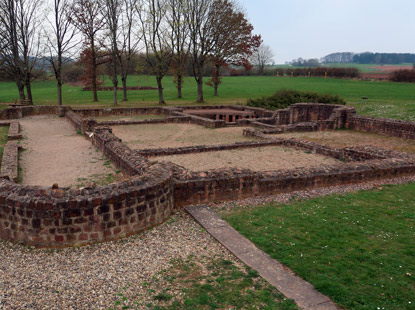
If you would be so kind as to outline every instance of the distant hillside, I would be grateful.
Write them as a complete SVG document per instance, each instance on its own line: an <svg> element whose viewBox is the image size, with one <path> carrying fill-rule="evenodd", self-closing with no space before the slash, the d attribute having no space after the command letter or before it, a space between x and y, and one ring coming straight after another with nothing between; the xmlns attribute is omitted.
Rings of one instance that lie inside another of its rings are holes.
<svg viewBox="0 0 415 310"><path fill-rule="evenodd" d="M407 53L374 53L368 52L360 53L342 52L340 53L333 53L321 58L321 63L345 63L368 64L398 64L415 63L415 54Z"/></svg>

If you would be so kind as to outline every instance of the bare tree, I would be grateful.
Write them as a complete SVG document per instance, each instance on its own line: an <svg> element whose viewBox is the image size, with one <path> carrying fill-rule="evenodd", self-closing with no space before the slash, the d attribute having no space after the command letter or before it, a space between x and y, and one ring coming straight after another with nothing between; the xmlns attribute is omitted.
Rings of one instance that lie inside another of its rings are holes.
<svg viewBox="0 0 415 310"><path fill-rule="evenodd" d="M17 3L13 0L0 0L0 56L2 61L0 68L7 73L7 76L14 77L19 93L20 100L25 100L24 83L24 77L22 63L20 56L20 51L18 37L18 30Z"/></svg>
<svg viewBox="0 0 415 310"><path fill-rule="evenodd" d="M33 104L33 99L31 87L31 83L36 77L33 73L34 69L39 65L39 60L42 56L41 49L41 38L39 14L41 6L44 2L37 0L16 0L18 3L18 18L19 26L18 28L20 33L18 38L20 42L23 63L24 83L27 93L27 98L30 104Z"/></svg>
<svg viewBox="0 0 415 310"><path fill-rule="evenodd" d="M48 43L48 47L50 56L50 62L52 66L57 83L58 101L58 105L62 105L62 84L63 86L62 69L63 65L70 61L71 52L78 43L74 40L76 33L76 29L71 22L70 17L72 5L72 0L54 0L52 12L53 21L48 16L47 19L51 29L46 29L45 31ZM50 33L49 30L53 30Z"/></svg>
<svg viewBox="0 0 415 310"><path fill-rule="evenodd" d="M119 23L118 16L122 14L122 0L104 0L103 14L105 18L108 34L107 40L109 43L108 45L111 56L111 79L113 86L113 104L118 106L117 92L118 94L118 64L120 56L120 51L119 46L118 39L120 32L120 27Z"/></svg>
<svg viewBox="0 0 415 310"><path fill-rule="evenodd" d="M98 58L99 43L98 36L105 26L105 22L101 13L101 5L100 1L90 0L75 0L75 1L72 7L72 12L70 20L83 35L85 40L85 45L90 51L90 58L92 73L92 78L93 100L98 101L97 83L98 77L97 71L99 64L97 60Z"/></svg>
<svg viewBox="0 0 415 310"><path fill-rule="evenodd" d="M187 0L168 0L168 13L167 18L171 33L170 36L171 46L173 54L172 57L172 68L174 73L175 81L178 93L178 98L182 98L182 87L184 80L185 67L187 62L189 50L188 47L189 41L188 43L189 28L186 22L186 18Z"/></svg>
<svg viewBox="0 0 415 310"><path fill-rule="evenodd" d="M262 75L264 74L265 66L271 62L274 56L274 55L271 48L267 45L261 44L258 49L254 52L251 58L251 62L256 66L258 67L258 72L261 76Z"/></svg>
<svg viewBox="0 0 415 310"><path fill-rule="evenodd" d="M25 99L24 88L26 88L27 98L30 104L33 104L33 99L31 87L31 83L36 77L34 71L41 56L41 44L39 28L39 20L38 16L42 2L38 0L1 0L0 4L1 42L6 48L1 51L2 59L4 56L4 62L15 76L15 80L19 90L20 99Z"/></svg>
<svg viewBox="0 0 415 310"><path fill-rule="evenodd" d="M170 35L167 21L166 23L167 4L167 0L142 0L141 5L137 7L138 14L146 52L146 62L152 70L156 77L159 95L159 104L165 104L164 96L163 93L162 80L167 73L169 69L172 57L172 52L169 39Z"/></svg>
<svg viewBox="0 0 415 310"><path fill-rule="evenodd" d="M215 29L212 25L216 24L215 10L213 8L215 0L187 0L188 6L186 12L186 19L189 29L189 35L191 59L194 77L197 83L198 89L198 102L204 102L203 91L203 76L204 68L215 45L214 38L214 33Z"/></svg>
<svg viewBox="0 0 415 310"><path fill-rule="evenodd" d="M120 51L118 57L120 68L120 72L123 89L123 101L128 101L127 92L127 80L129 72L131 69L131 63L133 55L138 51L139 44L142 37L138 30L134 27L136 20L136 9L138 0L123 0L123 13L121 17L122 24L121 25L121 34Z"/></svg>

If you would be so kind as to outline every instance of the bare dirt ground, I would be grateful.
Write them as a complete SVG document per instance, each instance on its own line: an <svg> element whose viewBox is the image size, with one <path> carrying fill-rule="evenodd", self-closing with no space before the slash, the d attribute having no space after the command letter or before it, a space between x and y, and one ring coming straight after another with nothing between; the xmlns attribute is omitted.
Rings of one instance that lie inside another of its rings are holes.
<svg viewBox="0 0 415 310"><path fill-rule="evenodd" d="M167 161L175 163L188 169L194 171L204 171L213 169L230 168L249 169L255 171L265 171L283 169L291 169L301 167L315 167L339 163L340 162L332 158L307 153L289 148L277 147L260 147L262 148L243 149L195 154L177 155L157 157L157 161Z"/></svg>
<svg viewBox="0 0 415 310"><path fill-rule="evenodd" d="M402 139L393 137L382 136L377 134L368 133L350 130L339 130L337 131L309 132L297 133L290 133L278 135L272 135L277 138L294 138L311 141L321 144L340 148L358 146L370 146L392 150L413 153L415 153L415 141Z"/></svg>
<svg viewBox="0 0 415 310"><path fill-rule="evenodd" d="M375 69L379 71L388 73L393 72L399 70L403 70L412 69L412 66L410 65L385 65L383 66L374 66L369 68L371 69Z"/></svg>
<svg viewBox="0 0 415 310"><path fill-rule="evenodd" d="M20 121L21 127L24 139L21 143L25 150L21 154L20 164L22 168L22 184L31 185L50 186L55 183L58 183L60 187L81 187L90 182L94 182L98 184L112 183L118 176L114 168L109 161L105 159L103 154L99 151L86 139L82 136L77 134L75 130L69 122L62 118L50 116L37 116L39 117L25 118Z"/></svg>
<svg viewBox="0 0 415 310"><path fill-rule="evenodd" d="M240 141L251 141L253 140L242 136L243 128L239 127L212 129L201 126L190 124L152 124L148 125L117 126L113 128L113 133L133 149L147 149L160 148L179 147L201 145L211 145L233 143Z"/></svg>

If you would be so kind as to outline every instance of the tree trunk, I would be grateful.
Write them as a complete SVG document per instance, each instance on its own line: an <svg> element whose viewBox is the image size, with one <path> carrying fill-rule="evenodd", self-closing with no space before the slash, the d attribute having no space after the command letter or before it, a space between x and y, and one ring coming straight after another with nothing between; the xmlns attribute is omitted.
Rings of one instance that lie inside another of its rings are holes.
<svg viewBox="0 0 415 310"><path fill-rule="evenodd" d="M214 96L218 96L218 89L220 82L220 75L219 77L220 71L220 67L216 66L215 65L215 70L214 87Z"/></svg>
<svg viewBox="0 0 415 310"><path fill-rule="evenodd" d="M163 92L162 81L162 77L156 77L158 89L159 99L159 104L165 104Z"/></svg>
<svg viewBox="0 0 415 310"><path fill-rule="evenodd" d="M58 105L62 105L62 82L60 81L59 80L57 84L58 96Z"/></svg>
<svg viewBox="0 0 415 310"><path fill-rule="evenodd" d="M33 100L31 88L31 84L30 79L28 79L25 81L25 85L27 93L27 99L29 100L29 104L32 105L33 105Z"/></svg>
<svg viewBox="0 0 415 310"><path fill-rule="evenodd" d="M118 104L117 97L118 85L114 85L113 90L113 103L116 107Z"/></svg>
<svg viewBox="0 0 415 310"><path fill-rule="evenodd" d="M92 83L93 93L93 100L94 102L98 102L97 83L97 67L98 67L96 58L95 47L94 41L91 41L91 51L92 61L92 65L93 73L92 71L93 79Z"/></svg>
<svg viewBox="0 0 415 310"><path fill-rule="evenodd" d="M178 98L182 98L182 92L183 78L181 74L180 73L177 77L177 86L178 94Z"/></svg>
<svg viewBox="0 0 415 310"><path fill-rule="evenodd" d="M122 78L123 94L123 101L128 101L127 92L127 77L124 75Z"/></svg>
<svg viewBox="0 0 415 310"><path fill-rule="evenodd" d="M19 78L18 80L17 78L16 83L18 88L19 94L20 101L21 100L25 100L26 98L24 90L24 85Z"/></svg>
<svg viewBox="0 0 415 310"><path fill-rule="evenodd" d="M113 99L113 103L115 106L118 105L117 95L118 89L118 82L117 71L116 58L113 52L112 63L112 81L114 94Z"/></svg>
<svg viewBox="0 0 415 310"><path fill-rule="evenodd" d="M198 77L197 79L198 89L198 97L197 101L198 103L202 103L204 102L203 91L203 73L201 72Z"/></svg>

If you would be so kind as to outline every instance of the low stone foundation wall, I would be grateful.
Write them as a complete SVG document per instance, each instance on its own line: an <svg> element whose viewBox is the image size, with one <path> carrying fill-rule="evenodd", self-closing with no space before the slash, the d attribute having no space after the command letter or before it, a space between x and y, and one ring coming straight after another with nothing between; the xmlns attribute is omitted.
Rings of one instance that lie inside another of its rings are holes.
<svg viewBox="0 0 415 310"><path fill-rule="evenodd" d="M266 141L262 142L239 142L232 144L228 144L212 145L208 146L204 145L184 147L174 148L147 149L136 150L136 153L146 157L166 156L171 155L195 154L199 153L220 151L241 149L262 147L273 146L277 146L283 144L279 141Z"/></svg>
<svg viewBox="0 0 415 310"><path fill-rule="evenodd" d="M122 170L124 174L131 176L138 175L142 175L146 170L149 165L149 161L145 158L141 156L135 151L130 149L129 147L122 143L121 139L112 134L112 130L109 128L103 128L100 127L96 128L91 140L93 144L105 154L116 166Z"/></svg>
<svg viewBox="0 0 415 310"><path fill-rule="evenodd" d="M332 186L351 183L356 183L378 179L389 178L415 173L415 162L403 160L386 159L384 160L374 160L358 163L351 163L312 169L298 169L286 171L284 170L256 173L249 171L213 171L192 175L185 179L177 179L175 186L175 200L176 206L181 207L191 204L195 204L208 203L214 201L219 201L241 199L259 195L268 195L307 189Z"/></svg>
<svg viewBox="0 0 415 310"><path fill-rule="evenodd" d="M15 121L12 121L10 124L9 130L8 133L8 140L18 140L22 138L22 136L20 132L20 126L19 122Z"/></svg>
<svg viewBox="0 0 415 310"><path fill-rule="evenodd" d="M83 119L76 113L72 111L67 111L65 115L66 119L73 125L77 132L81 133L83 130Z"/></svg>
<svg viewBox="0 0 415 310"><path fill-rule="evenodd" d="M173 195L174 184L170 173L160 165L151 166L145 175L134 177L128 181L103 187L73 190L69 189L53 189L19 185L5 180L0 182L0 237L5 240L41 247L53 247L76 246L92 243L118 239L145 230L166 220L171 214L174 208Z"/></svg>
<svg viewBox="0 0 415 310"><path fill-rule="evenodd" d="M185 116L181 117L177 116L178 117L171 116L173 117L169 117L161 119L154 119L130 121L118 120L120 121L108 121L96 123L102 126L117 126L136 125L157 124L178 123L190 123L191 121L191 117L187 117Z"/></svg>
<svg viewBox="0 0 415 310"><path fill-rule="evenodd" d="M415 122L407 122L398 120L379 118L368 117L355 115L353 117L349 118L346 124L346 128L351 129L379 134L413 140L415 139Z"/></svg>
<svg viewBox="0 0 415 310"><path fill-rule="evenodd" d="M4 148L1 166L0 177L5 178L14 182L18 182L18 160L19 154L18 154L20 147L16 142L9 141Z"/></svg>
<svg viewBox="0 0 415 310"><path fill-rule="evenodd" d="M109 116L121 116L144 115L169 115L169 109L161 107L154 107L152 108L109 108L101 109L103 108L91 109L73 109L73 113L74 112L84 118L102 117Z"/></svg>
<svg viewBox="0 0 415 310"><path fill-rule="evenodd" d="M24 106L18 107L8 108L0 112L0 120L19 119L23 117L41 115L51 115L64 116L66 111L70 110L70 107L64 106Z"/></svg>

